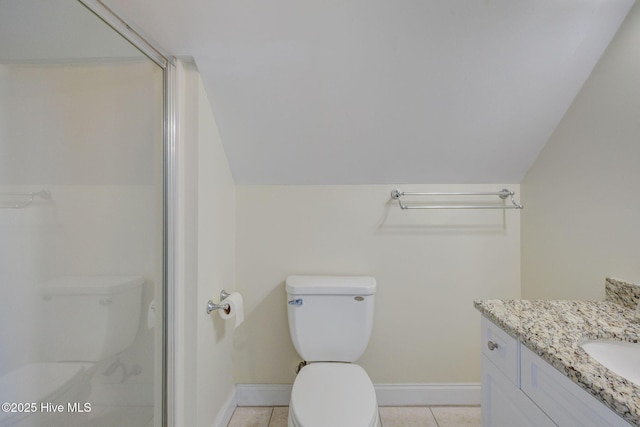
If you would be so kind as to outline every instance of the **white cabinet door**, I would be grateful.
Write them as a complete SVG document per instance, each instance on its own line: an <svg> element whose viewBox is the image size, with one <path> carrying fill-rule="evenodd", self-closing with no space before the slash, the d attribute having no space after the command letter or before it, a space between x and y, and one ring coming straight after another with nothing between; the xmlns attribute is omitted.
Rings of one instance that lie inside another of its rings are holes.
<svg viewBox="0 0 640 427"><path fill-rule="evenodd" d="M527 396L504 375L487 357L482 355L482 423L483 427L537 427L556 426Z"/></svg>
<svg viewBox="0 0 640 427"><path fill-rule="evenodd" d="M526 347L521 345L521 389L546 412L560 427L630 427L627 422L550 365Z"/></svg>

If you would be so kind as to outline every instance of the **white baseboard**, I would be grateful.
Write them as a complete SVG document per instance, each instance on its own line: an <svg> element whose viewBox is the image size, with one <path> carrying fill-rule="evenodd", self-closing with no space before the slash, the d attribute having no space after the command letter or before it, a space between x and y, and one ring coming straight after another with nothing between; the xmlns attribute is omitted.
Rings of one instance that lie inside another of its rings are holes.
<svg viewBox="0 0 640 427"><path fill-rule="evenodd" d="M213 427L226 427L229 423L236 407L239 406L237 400L237 391L235 387L229 395L218 414L214 422Z"/></svg>
<svg viewBox="0 0 640 427"><path fill-rule="evenodd" d="M480 405L481 398L480 387L480 383L429 383L425 384L375 384L378 406L415 406L476 405Z"/></svg>
<svg viewBox="0 0 640 427"><path fill-rule="evenodd" d="M290 398L291 394L292 384L236 384L237 406L285 406L289 405Z"/></svg>
<svg viewBox="0 0 640 427"><path fill-rule="evenodd" d="M480 383L428 383L426 384L378 384L374 385L379 406L420 406L443 405L480 405ZM292 384L237 384L236 389L236 400L237 406L285 406L289 405Z"/></svg>

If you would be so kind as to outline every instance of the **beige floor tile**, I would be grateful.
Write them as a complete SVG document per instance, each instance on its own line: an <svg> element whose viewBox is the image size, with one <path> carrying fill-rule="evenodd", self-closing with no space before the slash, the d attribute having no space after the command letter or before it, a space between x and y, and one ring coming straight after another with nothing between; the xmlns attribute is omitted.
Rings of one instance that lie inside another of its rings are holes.
<svg viewBox="0 0 640 427"><path fill-rule="evenodd" d="M481 411L479 406L472 407L431 407L431 408L439 427L477 427L481 426Z"/></svg>
<svg viewBox="0 0 640 427"><path fill-rule="evenodd" d="M288 423L288 407L274 407L270 422L268 427L287 427Z"/></svg>
<svg viewBox="0 0 640 427"><path fill-rule="evenodd" d="M272 407L237 407L235 410L228 427L268 427L273 409Z"/></svg>
<svg viewBox="0 0 640 427"><path fill-rule="evenodd" d="M438 427L434 418L429 408L425 407L380 407L379 411L382 423L382 427Z"/></svg>

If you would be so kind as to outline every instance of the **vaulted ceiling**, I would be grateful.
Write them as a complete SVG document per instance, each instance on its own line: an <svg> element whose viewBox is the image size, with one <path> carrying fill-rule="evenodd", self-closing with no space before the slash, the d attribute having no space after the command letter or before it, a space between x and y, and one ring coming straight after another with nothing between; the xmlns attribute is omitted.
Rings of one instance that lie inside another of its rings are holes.
<svg viewBox="0 0 640 427"><path fill-rule="evenodd" d="M236 184L496 183L519 183L572 102L633 4L633 0L338 0L309 1L285 0L104 0L117 13L175 56L194 56L215 115Z"/></svg>

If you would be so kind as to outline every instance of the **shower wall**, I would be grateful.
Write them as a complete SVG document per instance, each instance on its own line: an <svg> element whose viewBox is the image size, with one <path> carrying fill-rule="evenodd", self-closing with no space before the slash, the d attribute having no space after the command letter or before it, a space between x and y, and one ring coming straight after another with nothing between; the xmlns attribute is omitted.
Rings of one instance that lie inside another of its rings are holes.
<svg viewBox="0 0 640 427"><path fill-rule="evenodd" d="M153 405L154 340L160 337L160 319L147 318L149 304L162 287L162 70L146 59L118 62L85 62L81 63L0 65L0 193L26 192L44 189L51 191L51 200L36 199L32 205L19 209L0 209L0 276L1 283L0 324L13 326L0 328L0 339L3 343L0 360L0 376L26 363L44 359L37 346L40 329L31 319L36 319L37 284L59 276L132 274L145 277L140 325L134 345L119 356L130 371L137 365L140 372L127 378L125 384L135 384L136 398L144 404ZM99 369L93 382L106 385L93 388L108 398L108 384L119 384L123 378L122 372L105 377ZM0 206L12 203L17 196L1 196Z"/></svg>

